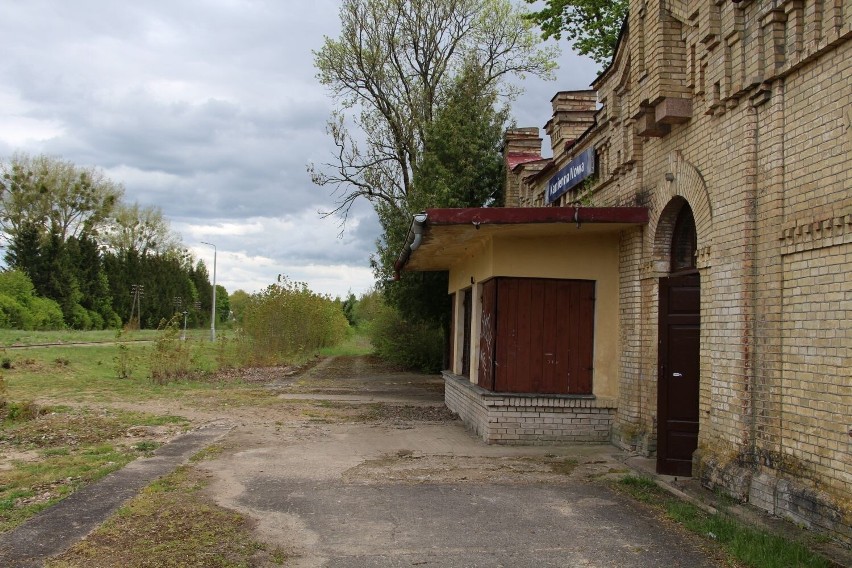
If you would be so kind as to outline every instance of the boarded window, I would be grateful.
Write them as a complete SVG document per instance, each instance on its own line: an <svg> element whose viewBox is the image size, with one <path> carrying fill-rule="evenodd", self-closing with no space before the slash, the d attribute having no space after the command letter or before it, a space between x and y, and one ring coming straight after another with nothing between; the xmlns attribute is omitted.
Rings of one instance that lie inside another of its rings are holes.
<svg viewBox="0 0 852 568"><path fill-rule="evenodd" d="M546 393L553 394L592 394L595 281L563 280L500 277L490 280L483 285L479 372L479 386L499 392Z"/></svg>

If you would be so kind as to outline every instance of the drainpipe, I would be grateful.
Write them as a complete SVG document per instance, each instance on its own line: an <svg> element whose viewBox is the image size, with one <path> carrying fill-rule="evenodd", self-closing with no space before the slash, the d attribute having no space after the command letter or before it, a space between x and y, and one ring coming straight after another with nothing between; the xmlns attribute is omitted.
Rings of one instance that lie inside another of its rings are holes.
<svg viewBox="0 0 852 568"><path fill-rule="evenodd" d="M419 247L422 241L423 229L428 217L424 211L413 216L413 220L404 246L394 266L394 280L399 280L401 271L409 259L411 253Z"/></svg>

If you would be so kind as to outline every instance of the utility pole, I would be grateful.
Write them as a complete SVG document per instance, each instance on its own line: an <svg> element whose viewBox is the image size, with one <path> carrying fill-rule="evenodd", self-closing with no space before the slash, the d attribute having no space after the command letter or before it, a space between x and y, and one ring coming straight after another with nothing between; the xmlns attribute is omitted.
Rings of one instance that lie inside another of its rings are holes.
<svg viewBox="0 0 852 568"><path fill-rule="evenodd" d="M131 289L132 301L130 319L127 325L132 329L140 329L141 325L141 297L144 296L144 285L140 284L132 284ZM137 320L134 328L134 311L135 311Z"/></svg>
<svg viewBox="0 0 852 568"><path fill-rule="evenodd" d="M216 338L215 326L216 314L216 273L217 251L216 245L212 243L202 241L201 243L214 247L213 285L212 301L211 316L211 342L215 342Z"/></svg>

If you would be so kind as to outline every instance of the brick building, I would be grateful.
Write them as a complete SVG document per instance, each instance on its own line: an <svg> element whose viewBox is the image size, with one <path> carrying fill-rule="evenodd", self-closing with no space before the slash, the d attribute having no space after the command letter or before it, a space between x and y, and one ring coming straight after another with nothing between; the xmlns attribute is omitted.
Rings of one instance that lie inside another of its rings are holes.
<svg viewBox="0 0 852 568"><path fill-rule="evenodd" d="M704 483L765 509L852 542L852 164L852 0L634 0L613 61L588 91L560 92L552 100L553 115L544 128L551 139L553 158L541 158L538 128L507 132L507 209L429 210L417 217L397 267L409 270L449 270L454 309L451 366L445 373L447 404L486 440L497 443L606 440L657 457L659 471L699 476Z"/></svg>

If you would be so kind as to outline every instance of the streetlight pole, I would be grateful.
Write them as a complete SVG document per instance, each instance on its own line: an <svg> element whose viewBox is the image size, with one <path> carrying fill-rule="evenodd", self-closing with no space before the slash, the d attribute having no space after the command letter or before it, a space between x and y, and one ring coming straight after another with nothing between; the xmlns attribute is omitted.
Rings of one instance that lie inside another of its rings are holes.
<svg viewBox="0 0 852 568"><path fill-rule="evenodd" d="M213 279L212 310L211 308L211 342L215 342L216 338L215 326L216 314L216 274L217 252L217 248L215 244L202 241L201 243L214 247L214 256Z"/></svg>

